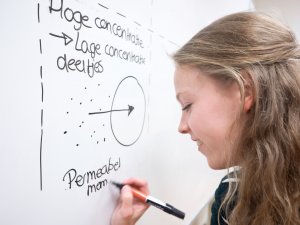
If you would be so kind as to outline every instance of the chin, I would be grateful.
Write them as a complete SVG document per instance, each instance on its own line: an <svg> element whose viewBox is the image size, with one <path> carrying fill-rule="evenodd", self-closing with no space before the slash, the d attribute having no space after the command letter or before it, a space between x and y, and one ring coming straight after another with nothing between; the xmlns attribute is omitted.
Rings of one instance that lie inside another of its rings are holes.
<svg viewBox="0 0 300 225"><path fill-rule="evenodd" d="M220 170L228 168L224 165L220 165L220 164L208 161L208 164L211 169L216 170Z"/></svg>

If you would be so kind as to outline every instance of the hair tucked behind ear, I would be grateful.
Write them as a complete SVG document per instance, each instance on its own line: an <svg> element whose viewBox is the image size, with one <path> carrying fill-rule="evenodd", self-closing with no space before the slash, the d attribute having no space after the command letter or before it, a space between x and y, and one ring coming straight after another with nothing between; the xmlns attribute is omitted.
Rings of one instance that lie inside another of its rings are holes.
<svg viewBox="0 0 300 225"><path fill-rule="evenodd" d="M188 65L197 67L209 75L213 75L217 79L231 79L239 84L242 98L244 98L244 81L241 73L247 73L252 81L254 97L254 104L249 112L244 116L240 116L235 125L240 129L239 136L234 144L241 168L241 173L238 173L240 180L236 193L238 199L235 207L228 217L229 225L276 225L280 224L291 225L300 224L300 50L293 33L282 24L267 16L256 12L246 12L233 14L220 19L205 28L198 33L172 57L178 65ZM230 188L223 205L228 205L234 193L234 188Z"/></svg>

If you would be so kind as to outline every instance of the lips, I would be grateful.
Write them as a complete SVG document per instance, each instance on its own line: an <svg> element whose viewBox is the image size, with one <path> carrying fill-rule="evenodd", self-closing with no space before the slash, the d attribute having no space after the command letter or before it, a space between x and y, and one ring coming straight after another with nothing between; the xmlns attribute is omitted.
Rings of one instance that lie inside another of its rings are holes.
<svg viewBox="0 0 300 225"><path fill-rule="evenodd" d="M198 140L197 143L198 146L200 146L204 143L202 141Z"/></svg>
<svg viewBox="0 0 300 225"><path fill-rule="evenodd" d="M203 141L201 140L195 139L197 138L190 138L197 143L198 147L200 147L203 143Z"/></svg>

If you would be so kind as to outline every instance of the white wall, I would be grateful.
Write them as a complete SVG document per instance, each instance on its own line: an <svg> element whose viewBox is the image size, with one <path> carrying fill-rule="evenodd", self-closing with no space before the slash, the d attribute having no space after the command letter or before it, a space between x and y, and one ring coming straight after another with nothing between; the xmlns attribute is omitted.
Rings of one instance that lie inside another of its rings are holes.
<svg viewBox="0 0 300 225"><path fill-rule="evenodd" d="M78 31L74 29L74 21L69 22L54 11L51 15L49 9L50 2L54 2L54 8L59 8L61 0L44 1L40 0L14 0L0 2L0 25L2 29L0 45L1 52L0 99L1 105L0 128L0 175L1 179L0 206L0 224L61 225L108 225L119 191L107 185L87 197L87 184L80 186L73 183L72 188L63 180L64 174L73 167L81 174L104 167L111 159L114 164L120 159L121 166L100 178L120 181L128 177L137 176L148 180L153 195L173 205L186 212L186 220L182 221L152 207L140 221L140 225L165 224L177 225L187 223L210 198L225 171L213 171L208 167L205 157L198 153L196 144L191 142L190 137L178 134L177 129L181 110L175 99L173 87L173 76L174 66L168 55L174 51L207 24L228 13L247 10L249 6L249 0L206 1L202 0L127 0L64 0L64 9L69 8L74 11L79 11L90 18L88 23L92 28L83 27ZM142 104L144 100L137 82L133 80L120 88L122 94L118 95L118 104L127 106L127 101L136 103L134 112L129 116L121 113L112 114L120 136L131 143L137 135L145 112L145 123L140 137L136 143L126 147L119 144L112 134L109 114L90 116L89 112L113 110L112 101L117 86L125 76L135 76L145 91L146 107ZM100 60L104 68L103 72L90 77L85 73L58 68L56 60L65 54L69 57L94 62ZM140 36L144 42L143 49L104 30L98 30L93 22L97 16L115 22ZM107 56L103 50L105 44L113 45L124 50L128 49L141 54L146 58L145 66ZM76 34L89 43L98 43L102 46L100 54L93 57L75 48L75 41L66 45L63 38L55 37L49 34L62 35L62 31L76 40ZM97 5L102 3L107 9ZM91 180L97 184L100 180Z"/></svg>
<svg viewBox="0 0 300 225"><path fill-rule="evenodd" d="M256 10L265 12L279 19L290 27L295 33L299 41L300 35L300 4L299 0L253 0L253 3Z"/></svg>

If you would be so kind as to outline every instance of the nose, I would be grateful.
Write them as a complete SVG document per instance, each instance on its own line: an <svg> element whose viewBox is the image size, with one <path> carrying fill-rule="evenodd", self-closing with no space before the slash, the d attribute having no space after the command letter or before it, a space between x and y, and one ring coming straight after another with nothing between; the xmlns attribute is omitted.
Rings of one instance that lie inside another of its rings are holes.
<svg viewBox="0 0 300 225"><path fill-rule="evenodd" d="M178 130L180 133L185 134L189 133L189 127L188 125L186 115L185 117L184 112L181 117L181 119L179 125Z"/></svg>

